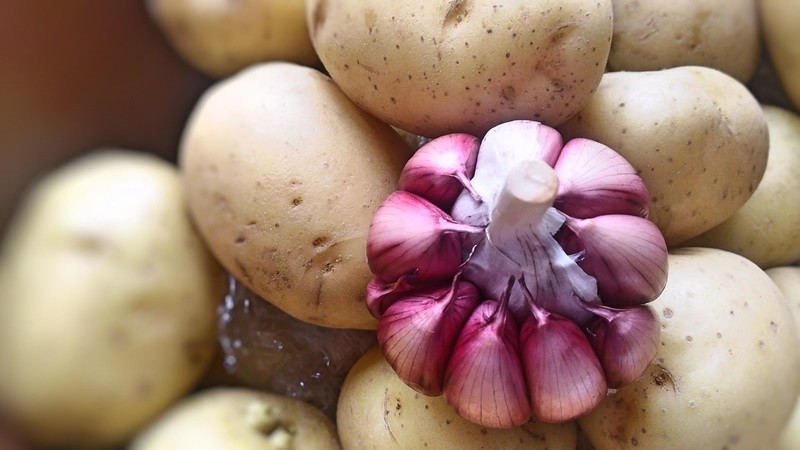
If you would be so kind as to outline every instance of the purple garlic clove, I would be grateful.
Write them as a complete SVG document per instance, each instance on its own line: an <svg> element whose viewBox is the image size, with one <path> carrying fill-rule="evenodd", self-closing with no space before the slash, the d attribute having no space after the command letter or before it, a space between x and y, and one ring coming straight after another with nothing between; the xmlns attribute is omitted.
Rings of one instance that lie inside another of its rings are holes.
<svg viewBox="0 0 800 450"><path fill-rule="evenodd" d="M640 217L628 215L607 215L586 219L568 218L566 224L570 232L566 233L560 238L563 248L569 253L582 253L578 264L585 272L596 279L598 290L604 304L615 306L623 306L641 304L651 301L659 295L665 287L667 278L667 250L665 241L659 229L650 221Z"/></svg>
<svg viewBox="0 0 800 450"><path fill-rule="evenodd" d="M464 188L477 200L481 199L472 187L470 179L473 175L480 143L479 139L471 135L458 133L443 136L432 140L417 150L407 163L400 175L399 184L402 190L416 194L428 200L443 210L449 210Z"/></svg>
<svg viewBox="0 0 800 450"><path fill-rule="evenodd" d="M519 356L519 335L516 323L502 301L486 300L477 307L462 329L446 370L444 390L445 397L461 416L474 423L491 428L508 428L521 425L529 420L531 411L526 394L526 387Z"/></svg>
<svg viewBox="0 0 800 450"><path fill-rule="evenodd" d="M454 221L450 216L428 201L414 194L403 191L394 191L382 204L376 212L369 228L367 240L367 256L369 266L372 272L383 280L391 282L412 273L421 281L438 280L445 280L455 275L462 261L460 233L481 233L482 229Z"/></svg>
<svg viewBox="0 0 800 450"><path fill-rule="evenodd" d="M409 281L414 278L412 275L404 275L393 282L385 282L378 277L374 277L368 282L366 290L366 305L371 314L376 318L380 319L386 309L392 303L402 295L420 289Z"/></svg>
<svg viewBox="0 0 800 450"><path fill-rule="evenodd" d="M617 388L633 382L643 374L657 353L660 333L660 325L656 316L652 309L646 306L637 306L621 309L614 309L597 305L586 305L587 309L596 314L597 318L588 326L588 336L603 367L609 387Z"/></svg>
<svg viewBox="0 0 800 450"><path fill-rule="evenodd" d="M387 360L401 379L407 384L419 392L433 396L442 394L445 369L459 333L470 314L474 311L480 301L478 290L472 283L455 279L451 285L421 290L401 297L388 307L379 322L377 334L378 341Z"/></svg>
<svg viewBox="0 0 800 450"><path fill-rule="evenodd" d="M606 395L607 387L603 369L587 338L579 327L573 321L542 311L540 314L535 314L523 323L520 336L522 360L533 414L540 421L550 423L561 423L580 417L595 408Z"/></svg>
<svg viewBox="0 0 800 450"><path fill-rule="evenodd" d="M579 218L589 218L601 215L621 214L645 217L648 209L649 199L645 185L635 168L616 152L604 145L594 141L579 138L569 141L564 147L554 167L560 181L559 190L554 205L559 210L568 215Z"/></svg>

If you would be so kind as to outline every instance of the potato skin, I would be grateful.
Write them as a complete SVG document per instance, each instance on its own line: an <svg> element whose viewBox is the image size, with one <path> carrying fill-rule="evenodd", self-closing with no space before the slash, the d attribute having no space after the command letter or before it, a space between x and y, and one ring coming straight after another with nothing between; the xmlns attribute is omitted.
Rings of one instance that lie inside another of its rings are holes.
<svg viewBox="0 0 800 450"><path fill-rule="evenodd" d="M217 85L203 96L189 121L180 150L180 161L191 212L203 237L224 267L254 292L296 318L328 327L374 329L377 323L366 308L364 298L366 284L372 276L366 262L366 236L373 212L396 187L399 174L411 151L402 139L389 127L357 108L328 77L313 69L292 64L273 62L252 67Z"/></svg>
<svg viewBox="0 0 800 450"><path fill-rule="evenodd" d="M753 77L760 58L760 40L757 2L753 0L679 0L663 1L613 0L614 30L608 64L610 71L650 71L676 67L697 65L718 69L745 83Z"/></svg>
<svg viewBox="0 0 800 450"><path fill-rule="evenodd" d="M717 249L680 248L669 255L670 278L664 293L650 304L657 312L662 327L661 342L655 361L640 379L608 396L593 412L579 420L579 424L596 448L605 450L626 449L771 449L791 412L800 386L800 354L797 350L798 333L788 305L778 288L762 270L743 257Z"/></svg>
<svg viewBox="0 0 800 450"><path fill-rule="evenodd" d="M800 115L774 106L764 106L764 112L767 119L770 139L769 157L763 178L753 194L742 207L723 223L695 238L688 241L687 245L719 248L742 255L763 268L767 268L790 264L800 260L800 185Z"/></svg>
<svg viewBox="0 0 800 450"><path fill-rule="evenodd" d="M768 130L765 117L760 105L744 85L722 72L704 67L688 66L651 72L612 72L605 75L596 93L584 109L559 128L565 138L584 137L604 143L624 156L639 172L647 187L650 197L650 218L663 232L668 245L675 246L712 228L730 217L751 195L760 181L765 170L769 146Z"/></svg>
<svg viewBox="0 0 800 450"><path fill-rule="evenodd" d="M0 410L13 425L36 444L73 448L92 448L121 443L195 385L206 370L216 346L216 306L223 298L224 278L189 221L181 182L176 168L152 156L124 151L104 150L82 158L47 176L28 197L6 236L0 266L0 374Z"/></svg>
<svg viewBox="0 0 800 450"><path fill-rule="evenodd" d="M768 269L766 272L782 292L792 313L796 325L800 326L800 266L782 266ZM780 434L776 450L795 450L800 447L800 401L796 401L793 412L785 427Z"/></svg>
<svg viewBox="0 0 800 450"><path fill-rule="evenodd" d="M165 34L172 45L181 56L196 68L208 75L219 78L228 76L252 64L275 60L288 61L308 65L318 64L318 59L311 43L305 20L305 5L303 0L147 0L148 11Z"/></svg>
<svg viewBox="0 0 800 450"><path fill-rule="evenodd" d="M489 429L469 422L458 415L442 396L429 397L416 392L401 381L383 356L379 348L375 347L364 355L351 369L342 388L337 411L337 426L343 447L348 450L361 449L385 450L392 449L478 449L575 450L577 443L577 429L574 422L555 425L531 421L517 428L505 429Z"/></svg>
<svg viewBox="0 0 800 450"><path fill-rule="evenodd" d="M181 449L204 450L281 450L286 449L319 450L336 450L341 448L334 424L320 411L311 405L300 400L260 391L243 388L218 387L194 394L182 400L136 437L129 447L130 450L174 450Z"/></svg>
<svg viewBox="0 0 800 450"><path fill-rule="evenodd" d="M796 108L800 110L800 29L797 25L800 20L800 0L759 0L761 27L763 31L766 47L772 63L784 89Z"/></svg>
<svg viewBox="0 0 800 450"><path fill-rule="evenodd" d="M356 103L385 122L416 134L433 137L453 132L464 132L481 135L494 125L514 119L535 119L552 126L560 124L579 110L597 86L605 68L611 41L612 23L612 0L542 0L534 2L501 2L486 0L419 0L408 2L387 2L383 0L307 0L307 20L315 49L330 75Z"/></svg>

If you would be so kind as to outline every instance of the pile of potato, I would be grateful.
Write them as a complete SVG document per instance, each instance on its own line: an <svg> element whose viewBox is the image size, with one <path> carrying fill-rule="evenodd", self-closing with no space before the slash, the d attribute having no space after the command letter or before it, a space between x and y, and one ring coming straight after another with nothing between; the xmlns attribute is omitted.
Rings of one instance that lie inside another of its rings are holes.
<svg viewBox="0 0 800 450"><path fill-rule="evenodd" d="M792 415L800 389L800 30L800 0L544 0L539 2L330 0L147 0L145 8L169 45L194 69L216 80L197 100L189 117L175 122L182 136L174 157L166 159L113 142L70 161L32 184L4 233L0 255L0 449L335 449L376 448L741 449L800 448L800 411ZM480 135L493 126L512 119L533 119L557 128L566 137L588 137L610 146L634 164L649 190L651 216L670 246L668 287L652 304L662 324L660 350L643 378L612 392L594 412L567 424L530 423L511 430L484 429L459 418L441 397L425 397L400 382L377 349L366 353L345 380L336 417L328 417L309 404L237 384L219 373L216 307L224 300L227 273L296 319L327 327L373 330L377 323L364 305L364 289L371 276L365 257L366 232L377 205L396 188L399 173L418 141L457 131Z"/></svg>

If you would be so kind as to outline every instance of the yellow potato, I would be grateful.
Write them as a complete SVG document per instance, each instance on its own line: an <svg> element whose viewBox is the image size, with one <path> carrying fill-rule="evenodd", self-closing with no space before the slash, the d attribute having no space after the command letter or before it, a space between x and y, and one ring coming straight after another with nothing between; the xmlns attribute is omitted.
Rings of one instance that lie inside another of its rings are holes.
<svg viewBox="0 0 800 450"><path fill-rule="evenodd" d="M335 427L331 420L313 406L300 400L250 389L219 387L194 394L182 400L136 437L128 448L132 450L232 450L336 450L341 448Z"/></svg>
<svg viewBox="0 0 800 450"><path fill-rule="evenodd" d="M761 24L765 40L766 48L770 56L771 61L785 90L795 107L800 108L800 26L800 0L759 0Z"/></svg>
<svg viewBox="0 0 800 450"><path fill-rule="evenodd" d="M645 183L650 195L650 218L663 232L668 245L675 246L712 228L727 219L749 198L761 179L765 170L769 144L767 124L761 107L745 86L724 73L704 67L681 67L651 72L612 72L605 75L595 95L581 112L559 128L566 138L581 137L597 140L617 151L637 169Z"/></svg>
<svg viewBox="0 0 800 450"><path fill-rule="evenodd" d="M784 266L768 269L766 272L779 288L785 297L793 315L796 325L800 324L800 266ZM795 450L800 448L800 401L796 401L794 409L790 418L786 426L781 433L778 442L777 450ZM800 351L800 345L797 350Z"/></svg>
<svg viewBox="0 0 800 450"><path fill-rule="evenodd" d="M487 429L461 418L442 396L430 397L418 393L401 381L377 347L364 355L349 372L341 391L337 412L337 426L343 447L348 450L361 449L387 450L394 449L452 449L467 450L478 449L575 450L577 443L577 429L574 422L555 425L531 421L519 427L510 429Z"/></svg>
<svg viewBox="0 0 800 450"><path fill-rule="evenodd" d="M497 124L514 119L533 119L554 127L576 113L586 102L598 84L606 65L612 34L612 0L539 0L531 2L500 2L492 0L416 0L403 2L379 0L308 0L307 19L314 47L325 67L344 92L359 105L383 121L415 134L431 137L453 132L463 132L481 135Z"/></svg>
<svg viewBox="0 0 800 450"><path fill-rule="evenodd" d="M209 364L216 345L216 306L223 297L224 278L188 219L183 188L176 168L152 156L122 151L104 151L84 157L46 177L29 196L6 237L0 265L0 410L26 437L39 444L89 448L121 443L197 384Z"/></svg>
<svg viewBox="0 0 800 450"><path fill-rule="evenodd" d="M204 95L190 118L179 153L190 209L202 234L223 266L254 292L296 318L328 327L374 329L377 323L365 306L365 287L371 276L366 260L366 234L375 209L396 188L399 174L411 151L396 131L357 108L328 77L311 68L278 62L254 66L218 84Z"/></svg>
<svg viewBox="0 0 800 450"><path fill-rule="evenodd" d="M720 70L743 82L749 81L754 74L760 58L760 43L757 0L614 0L614 31L608 65L611 71L649 71L682 66L698 65Z"/></svg>
<svg viewBox="0 0 800 450"><path fill-rule="evenodd" d="M763 178L753 194L742 207L723 223L691 240L685 245L714 247L740 254L764 268L790 264L800 260L800 116L792 112L771 106L765 106L764 111L767 121L770 139L769 157Z"/></svg>
<svg viewBox="0 0 800 450"><path fill-rule="evenodd" d="M660 346L654 362L639 380L612 393L590 414L579 420L579 425L596 448L605 450L640 449L644 450L744 449L771 449L789 417L800 388L800 353L797 349L798 333L789 307L778 288L762 270L742 256L716 249L682 248L670 254L669 265L670 279L662 295L650 304L658 313L662 329Z"/></svg>
<svg viewBox="0 0 800 450"><path fill-rule="evenodd" d="M310 65L317 64L318 59L311 43L305 20L305 9L304 0L147 0L147 8L178 53L196 68L213 77L225 77L256 63L278 60Z"/></svg>

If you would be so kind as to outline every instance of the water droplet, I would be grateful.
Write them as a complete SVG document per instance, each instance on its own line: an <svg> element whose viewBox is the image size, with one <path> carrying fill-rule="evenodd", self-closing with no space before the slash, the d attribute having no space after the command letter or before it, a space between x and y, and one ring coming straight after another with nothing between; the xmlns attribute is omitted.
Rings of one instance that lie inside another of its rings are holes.
<svg viewBox="0 0 800 450"><path fill-rule="evenodd" d="M673 310L670 308L664 308L663 312L662 313L664 317L668 319L673 317Z"/></svg>
<svg viewBox="0 0 800 450"><path fill-rule="evenodd" d="M333 329L316 326L293 318L268 302L258 297L230 276L230 291L218 309L219 341L225 356L223 362L225 370L246 386L286 395L314 404L333 418L340 387L348 371L359 357L376 343L374 331Z"/></svg>
<svg viewBox="0 0 800 450"><path fill-rule="evenodd" d="M692 400L688 402L688 406L691 408L695 408L696 406L696 402Z"/></svg>

